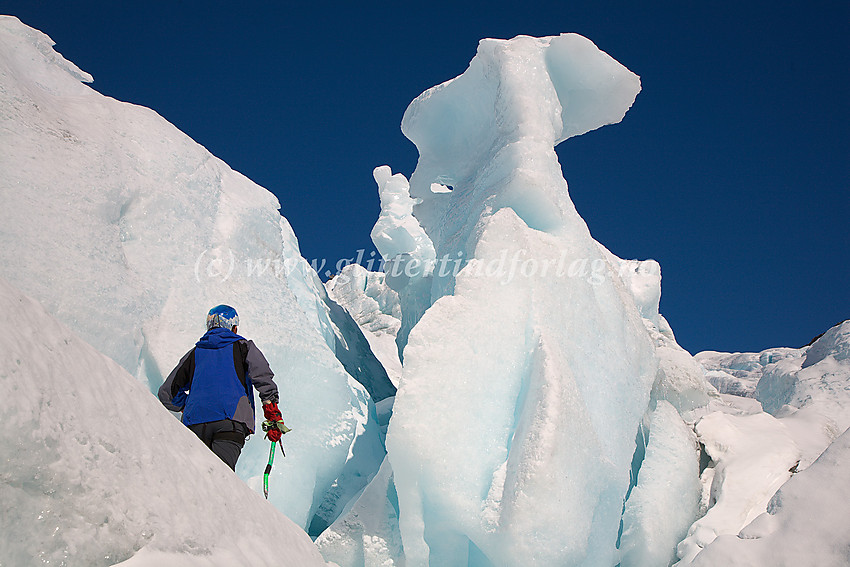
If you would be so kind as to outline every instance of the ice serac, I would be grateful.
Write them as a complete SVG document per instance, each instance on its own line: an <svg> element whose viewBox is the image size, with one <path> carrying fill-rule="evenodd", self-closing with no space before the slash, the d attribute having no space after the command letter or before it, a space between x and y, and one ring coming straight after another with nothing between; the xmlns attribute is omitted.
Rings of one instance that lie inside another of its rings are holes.
<svg viewBox="0 0 850 567"><path fill-rule="evenodd" d="M664 400L669 402L682 414L704 406L717 397L716 389L707 381L704 370L696 360L676 342L672 329L666 320L659 312L659 306L661 294L661 267L655 260L621 260L600 245L612 265L619 266L618 274L630 292L643 319L644 325L655 347L655 352L659 365L652 391L653 402Z"/></svg>
<svg viewBox="0 0 850 567"><path fill-rule="evenodd" d="M398 249L404 267L415 254L421 227L434 249L434 264L408 270L394 283L402 303L402 329L411 329L403 351L404 368L386 443L399 499L399 524L407 565L614 565L617 561L616 541L638 427L647 409L658 368L655 351L632 293L612 262L593 239L572 203L553 147L562 140L622 119L640 89L639 78L581 36L570 34L557 37L483 41L465 74L421 94L404 113L403 131L419 148L420 158L408 188L416 225L411 224L408 247ZM379 185L395 180L402 195L403 177L380 176Z"/></svg>
<svg viewBox="0 0 850 567"><path fill-rule="evenodd" d="M0 510L0 561L4 565L84 565L94 567L118 564L142 567L153 565L223 567L235 565L285 565L300 567L325 565L321 556L304 531L249 488L188 430L161 408L159 402L127 372L48 314L39 303L25 296L0 277L0 308L6 321L15 321L14 329L0 335L0 419L4 425L0 433Z"/></svg>
<svg viewBox="0 0 850 567"><path fill-rule="evenodd" d="M398 294L386 284L386 273L370 271L358 264L350 264L342 269L338 275L325 283L330 298L346 310L359 326L368 342L372 352L380 362L393 385L397 385L401 374L401 363L399 359L396 338L400 327L401 311Z"/></svg>
<svg viewBox="0 0 850 567"><path fill-rule="evenodd" d="M669 402L662 400L651 414L649 422L650 433L645 457L639 472L637 484L626 503L623 518L623 529L620 546L622 567L643 567L669 565L676 557L676 545L686 536L689 527L697 517L700 491L699 478L699 454L696 437L692 429L684 423L676 410Z"/></svg>
<svg viewBox="0 0 850 567"><path fill-rule="evenodd" d="M378 474L349 509L346 515L340 517L315 541L326 561L342 566L377 566L388 567L404 565L404 557L398 523L398 502L389 461L385 460Z"/></svg>
<svg viewBox="0 0 850 567"><path fill-rule="evenodd" d="M53 50L51 38L11 17L0 17L0 200L0 273L82 337L153 390L202 333L206 310L220 303L232 304L241 315L240 333L254 340L269 360L281 390L281 407L292 433L286 436L287 457L275 463L270 499L305 528L338 485L359 434L378 439L376 422L370 420L368 394L344 369L334 354L338 337L320 279L300 255L296 239L273 195L233 170L150 109L107 98L79 81L92 79ZM269 445L257 434L248 441L237 472L258 488ZM378 472L379 454L370 474Z"/></svg>
<svg viewBox="0 0 850 567"><path fill-rule="evenodd" d="M429 288L431 280L429 276L435 267L436 258L433 243L413 213L414 205L422 201L411 198L409 181L400 173L393 175L388 165L374 169L373 175L378 186L382 211L371 233L372 240L385 261L386 269L386 284L400 296L400 301L406 306L395 339L399 360L411 328L431 304Z"/></svg>

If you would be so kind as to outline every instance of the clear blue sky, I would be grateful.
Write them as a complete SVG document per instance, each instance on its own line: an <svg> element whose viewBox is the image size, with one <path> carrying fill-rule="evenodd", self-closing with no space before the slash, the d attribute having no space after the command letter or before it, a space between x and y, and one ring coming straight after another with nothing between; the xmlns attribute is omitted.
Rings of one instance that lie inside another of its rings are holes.
<svg viewBox="0 0 850 567"><path fill-rule="evenodd" d="M0 3L0 9L47 33L57 42L56 49L95 78L93 87L106 95L152 108L233 167L277 195L308 259L326 258L330 264L371 247L369 233L380 209L371 169L385 163L409 176L418 153L398 128L406 105L424 90L464 72L481 38L577 32L587 37L641 77L643 90L623 122L565 142L557 148L573 200L596 238L620 257L658 259L663 273L662 309L685 349L749 351L775 346L798 346L850 315L850 229L850 2L570 2L566 0L411 2L84 2L13 0Z"/></svg>

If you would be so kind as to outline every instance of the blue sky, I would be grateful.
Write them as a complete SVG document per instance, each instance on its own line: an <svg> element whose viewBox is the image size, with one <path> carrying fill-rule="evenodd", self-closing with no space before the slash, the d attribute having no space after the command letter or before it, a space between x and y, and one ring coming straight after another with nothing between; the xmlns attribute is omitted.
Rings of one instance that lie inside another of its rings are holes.
<svg viewBox="0 0 850 567"><path fill-rule="evenodd" d="M373 249L368 235L380 209L371 169L384 163L409 176L418 154L398 128L406 105L424 90L464 72L481 38L577 32L585 36L641 77L643 89L623 122L561 143L558 152L572 198L595 238L620 257L659 260L663 275L662 311L687 350L755 351L774 346L799 346L850 315L850 230L850 2L673 2L617 3L556 1L350 2L152 2L138 3L11 0L0 4L1 11L51 35L59 52L95 77L93 87L106 95L152 108L233 167L277 195L308 259L326 259L329 264Z"/></svg>

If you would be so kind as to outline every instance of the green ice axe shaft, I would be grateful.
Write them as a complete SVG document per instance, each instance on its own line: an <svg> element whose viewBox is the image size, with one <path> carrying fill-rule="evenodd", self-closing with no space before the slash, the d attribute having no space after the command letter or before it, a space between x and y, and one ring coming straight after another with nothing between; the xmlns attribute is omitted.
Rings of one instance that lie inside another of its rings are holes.
<svg viewBox="0 0 850 567"><path fill-rule="evenodd" d="M268 483L269 475L272 469L275 453L275 447L277 443L272 443L270 449L269 459L266 467L264 473L264 481L263 485L265 498L268 499ZM281 453L285 458L285 454L282 442L279 441L281 448Z"/></svg>
<svg viewBox="0 0 850 567"><path fill-rule="evenodd" d="M268 483L269 475L272 469L275 453L275 447L276 443L271 443L269 458L264 474L263 489L265 498L268 499Z"/></svg>
<svg viewBox="0 0 850 567"><path fill-rule="evenodd" d="M268 478L273 466L276 442L271 443L269 458L267 465L264 472L264 494L266 499L268 499ZM277 422L269 420L267 420L262 423L262 430L268 432L272 430L277 430L281 432L281 435L291 431L291 429L285 426L282 420ZM284 457L286 456L281 440L277 440L281 447L281 452Z"/></svg>

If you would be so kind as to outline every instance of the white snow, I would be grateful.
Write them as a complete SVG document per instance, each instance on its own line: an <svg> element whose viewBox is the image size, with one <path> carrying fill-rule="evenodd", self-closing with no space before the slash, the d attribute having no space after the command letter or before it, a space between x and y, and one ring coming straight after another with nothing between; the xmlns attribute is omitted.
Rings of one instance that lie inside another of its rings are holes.
<svg viewBox="0 0 850 567"><path fill-rule="evenodd" d="M766 511L768 502L781 485L789 479L800 458L800 451L781 421L764 412L748 415L735 415L718 410L705 416L696 423L696 434L714 463L702 472L701 479L704 487L703 508L708 511L689 528L687 537L678 546L679 565L688 565L699 552L719 535L736 534L756 517Z"/></svg>
<svg viewBox="0 0 850 567"><path fill-rule="evenodd" d="M693 566L710 567L721 565L731 567L749 567L755 565L767 565L779 567L795 567L805 565L816 565L820 567L842 567L850 564L850 507L846 506L850 498L850 477L847 473L847 465L850 460L850 432L844 432L811 466L788 481L771 500L765 513L759 516L739 534L721 535L696 557Z"/></svg>
<svg viewBox="0 0 850 567"><path fill-rule="evenodd" d="M42 307L0 278L0 309L12 326L0 336L0 420L4 424L0 433L0 562L4 565L71 565L104 566L119 563L133 567L174 566L290 565L296 567L325 564L305 532L249 488L184 426L170 416L153 396L116 363L100 353L44 311Z"/></svg>
<svg viewBox="0 0 850 567"><path fill-rule="evenodd" d="M318 509L337 493L341 475L357 479L350 490L359 491L366 479L344 472L359 432L381 443L365 389L349 375L335 355L343 321L335 321L321 281L299 253L297 241L273 195L233 170L151 110L105 97L79 81L92 79L56 53L49 37L20 23L15 17L0 17L0 154L0 275L43 304L48 311L153 390L204 331L205 313L220 302L233 305L241 315L240 333L254 340L269 360L281 390L281 408L292 433L286 436L287 457L276 462L272 482L271 501L297 523L307 528ZM248 441L236 471L259 491L269 445L257 434ZM383 448L367 468L374 475L383 457ZM349 317L348 329L359 332Z"/></svg>

